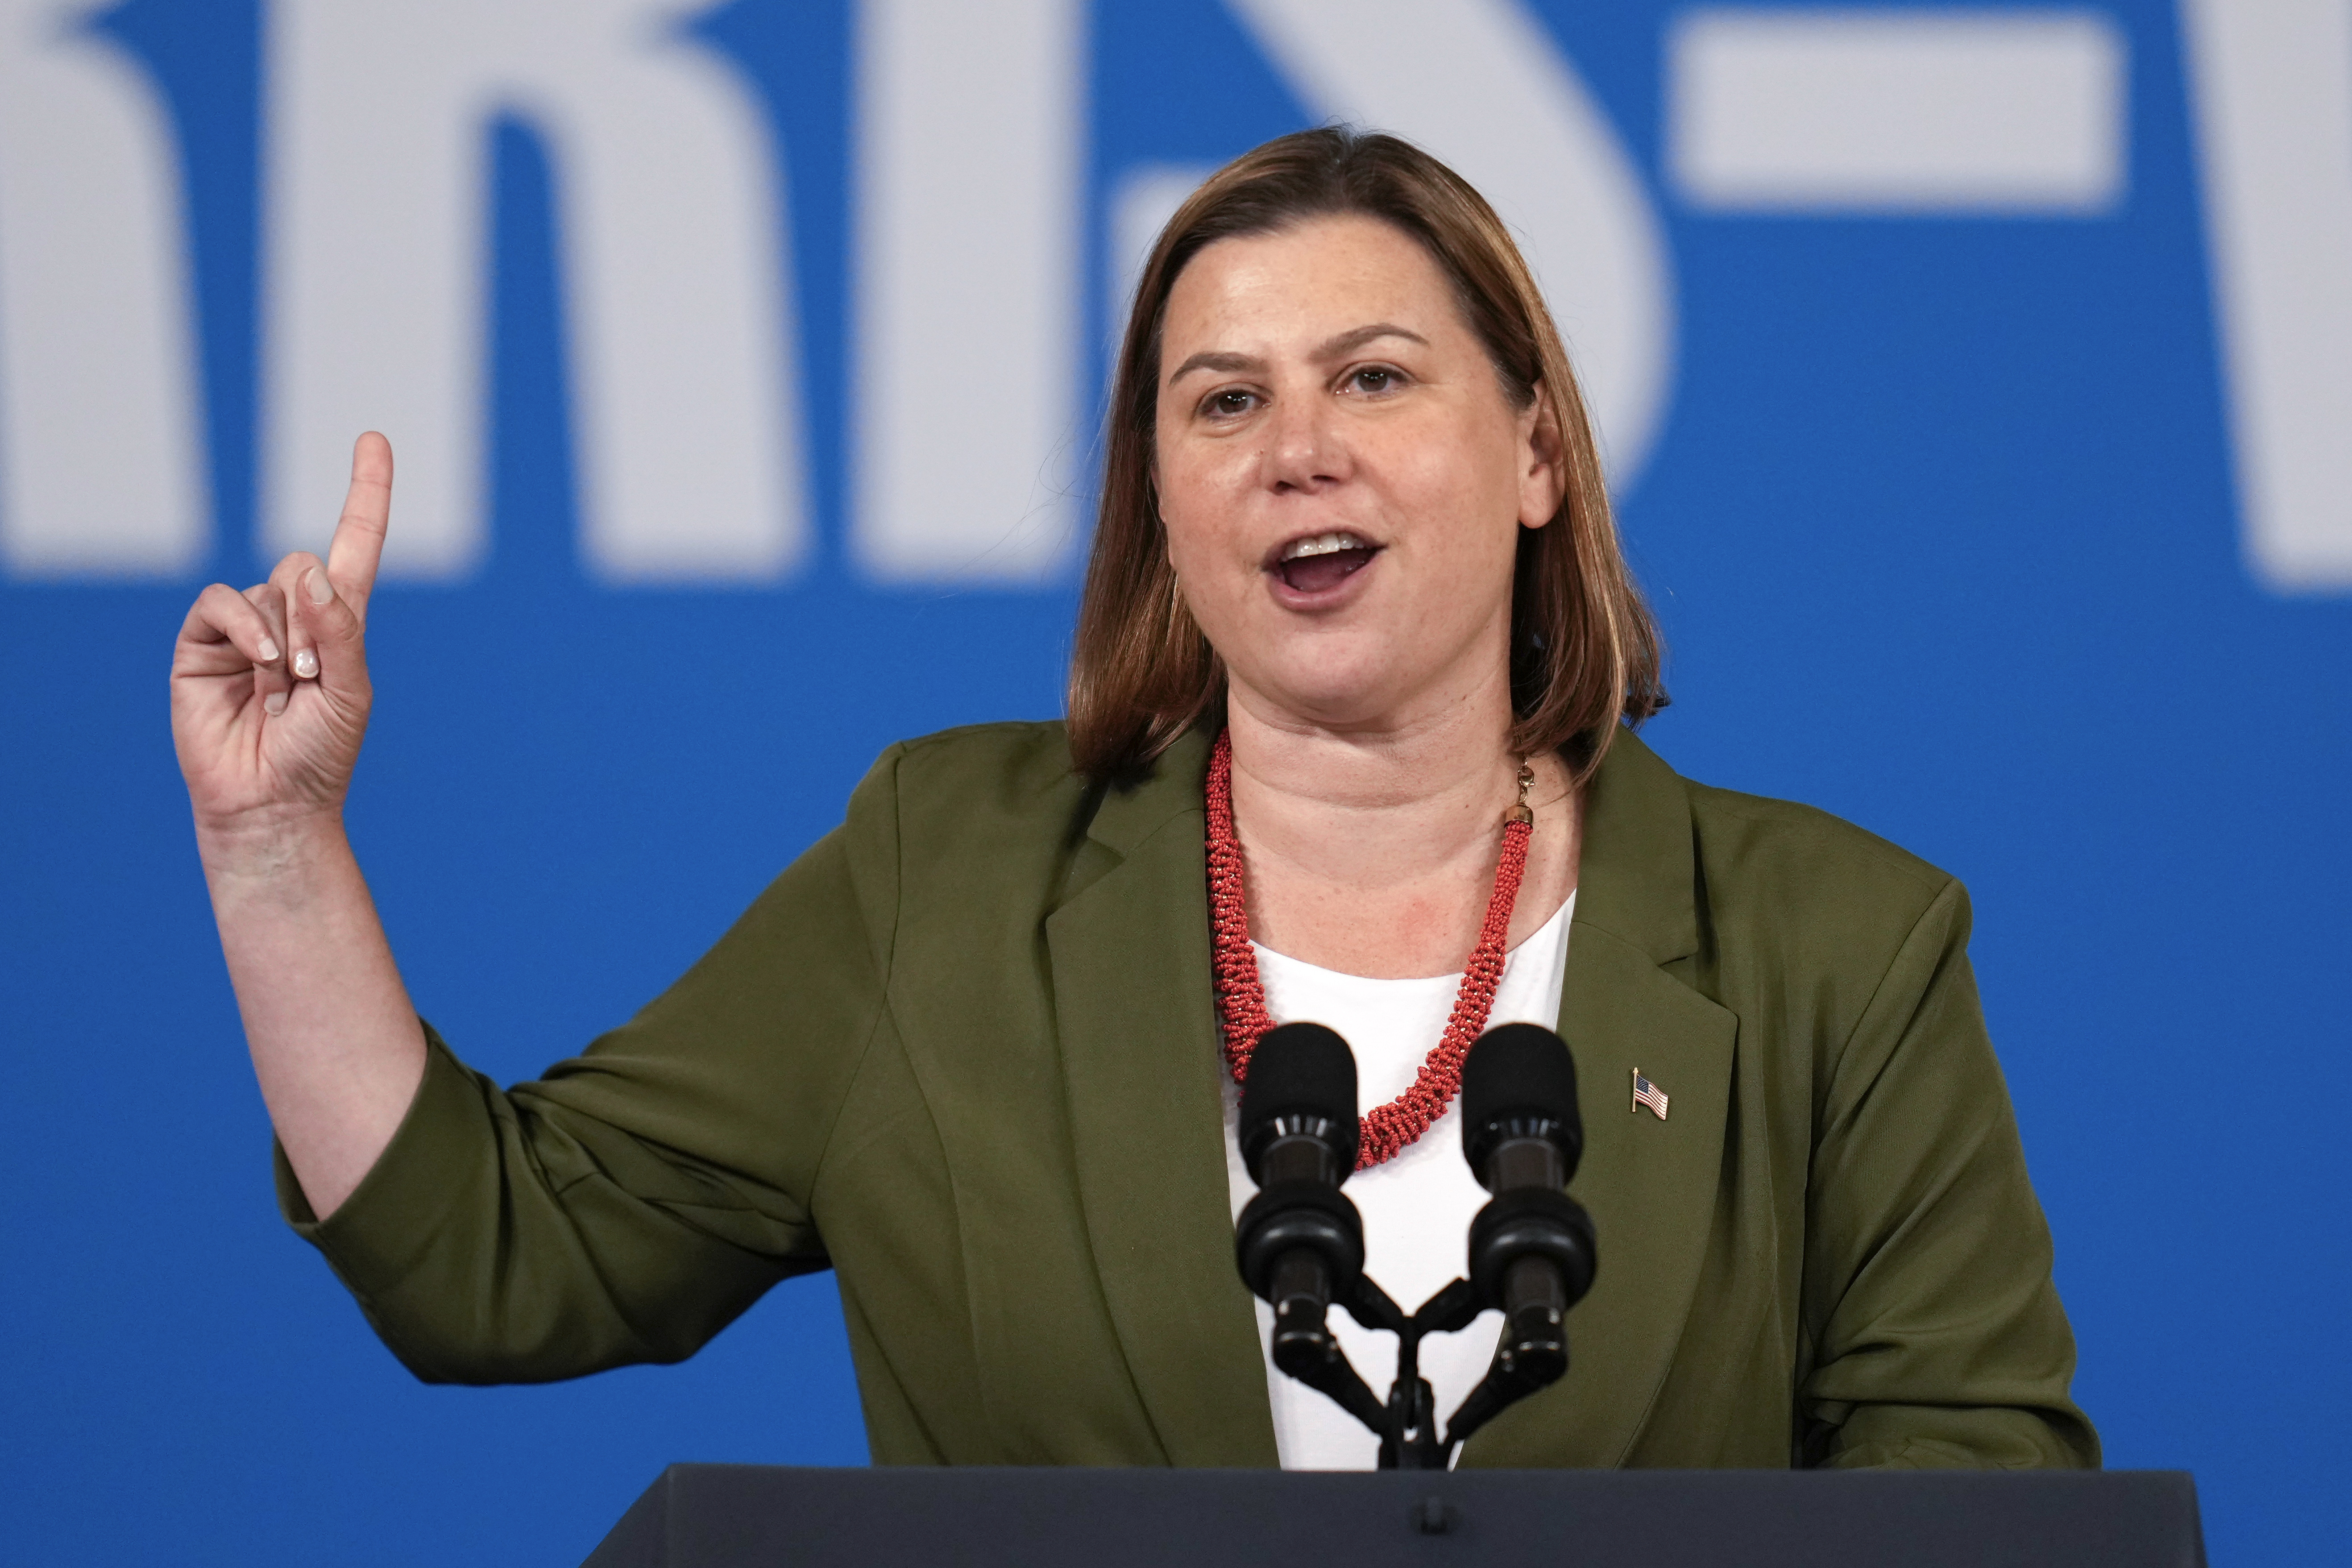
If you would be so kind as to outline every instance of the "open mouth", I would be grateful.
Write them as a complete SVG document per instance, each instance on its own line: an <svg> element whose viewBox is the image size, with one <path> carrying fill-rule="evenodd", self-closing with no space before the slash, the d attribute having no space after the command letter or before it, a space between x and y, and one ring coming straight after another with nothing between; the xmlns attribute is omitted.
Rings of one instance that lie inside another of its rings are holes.
<svg viewBox="0 0 2352 1568"><path fill-rule="evenodd" d="M1269 566L1295 593L1314 594L1331 589L1365 565L1382 548L1345 531L1296 539L1284 545Z"/></svg>

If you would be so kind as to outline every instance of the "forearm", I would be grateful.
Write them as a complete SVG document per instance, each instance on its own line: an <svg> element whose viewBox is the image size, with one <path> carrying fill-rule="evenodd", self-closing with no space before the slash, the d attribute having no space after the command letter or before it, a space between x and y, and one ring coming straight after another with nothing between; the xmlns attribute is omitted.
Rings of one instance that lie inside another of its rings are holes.
<svg viewBox="0 0 2352 1568"><path fill-rule="evenodd" d="M1837 1425L1825 1433L1824 1451L1813 1461L1823 1468L2097 1468L2099 1453L2096 1438L2076 1411L2021 1407L1873 1405L1848 1408Z"/></svg>
<svg viewBox="0 0 2352 1568"><path fill-rule="evenodd" d="M322 1218L339 1207L370 1169L397 1130L423 1075L425 1049L422 1030L339 818L321 815L234 830L199 831L199 841L225 952L261 1091L285 1153L314 1212Z"/></svg>
<svg viewBox="0 0 2352 1568"><path fill-rule="evenodd" d="M465 1067L427 1032L424 1070L392 1136L331 1219L317 1220L304 1173L282 1158L280 1196L288 1218L326 1254L403 1362L429 1381L536 1381L688 1355L780 1278L826 1265L807 1198L877 1030L884 990L838 834L798 861L686 975L582 1056L506 1090ZM854 1125L856 1138L907 1113L887 1089Z"/></svg>

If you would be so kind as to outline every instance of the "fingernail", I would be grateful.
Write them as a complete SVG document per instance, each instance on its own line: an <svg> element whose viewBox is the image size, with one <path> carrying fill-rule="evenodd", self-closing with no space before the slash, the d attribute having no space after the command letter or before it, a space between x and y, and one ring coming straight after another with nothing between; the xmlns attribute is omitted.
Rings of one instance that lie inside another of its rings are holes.
<svg viewBox="0 0 2352 1568"><path fill-rule="evenodd" d="M315 653L309 648L297 653L293 661L293 672L299 679L311 679L316 677L319 668Z"/></svg>
<svg viewBox="0 0 2352 1568"><path fill-rule="evenodd" d="M259 652L262 662L275 662L279 657L280 651L275 640L266 636L260 642Z"/></svg>
<svg viewBox="0 0 2352 1568"><path fill-rule="evenodd" d="M265 710L270 717L281 716L286 707L288 699L288 693L280 691L270 693L265 700Z"/></svg>
<svg viewBox="0 0 2352 1568"><path fill-rule="evenodd" d="M320 569L313 568L306 572L303 580L303 585L307 596L313 605L325 605L334 597L331 586Z"/></svg>

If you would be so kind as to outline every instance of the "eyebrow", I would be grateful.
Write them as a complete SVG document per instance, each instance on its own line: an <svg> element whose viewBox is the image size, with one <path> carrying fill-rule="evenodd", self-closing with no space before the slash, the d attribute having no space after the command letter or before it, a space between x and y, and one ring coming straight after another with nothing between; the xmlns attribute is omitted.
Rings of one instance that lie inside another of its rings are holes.
<svg viewBox="0 0 2352 1568"><path fill-rule="evenodd" d="M1324 362L1340 357L1382 337L1397 337L1428 347L1428 341L1420 334L1394 323L1378 322L1352 329L1328 340L1313 352L1312 358ZM1193 372L1245 373L1264 370L1265 362L1257 356L1227 352L1208 351L1192 355L1166 378L1170 385Z"/></svg>
<svg viewBox="0 0 2352 1568"><path fill-rule="evenodd" d="M1338 358L1381 337L1400 337L1426 347L1429 342L1421 335L1394 323L1380 322L1358 328L1330 339L1318 350L1314 357L1325 360Z"/></svg>

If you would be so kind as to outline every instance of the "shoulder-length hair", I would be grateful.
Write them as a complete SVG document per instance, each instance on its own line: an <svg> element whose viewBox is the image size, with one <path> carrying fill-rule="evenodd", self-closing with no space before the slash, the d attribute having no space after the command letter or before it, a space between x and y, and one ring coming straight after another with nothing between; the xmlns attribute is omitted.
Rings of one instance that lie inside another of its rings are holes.
<svg viewBox="0 0 2352 1568"><path fill-rule="evenodd" d="M1077 624L1066 700L1069 742L1076 769L1099 783L1138 777L1185 731L1219 712L1225 694L1225 667L1181 603L1151 479L1164 310L1175 280L1194 255L1219 239L1276 231L1319 216L1361 215L1385 221L1421 242L1444 272L1516 408L1547 401L1564 458L1564 498L1548 527L1520 530L1516 560L1510 659L1516 752L1559 751L1580 783L1597 767L1621 721L1635 725L1665 705L1658 631L1624 562L1587 413L1556 326L1532 274L1496 213L1465 181L1430 155L1398 138L1328 127L1276 138L1219 169L1183 204L1161 232L1139 279L1108 405L1106 466L1098 518Z"/></svg>

